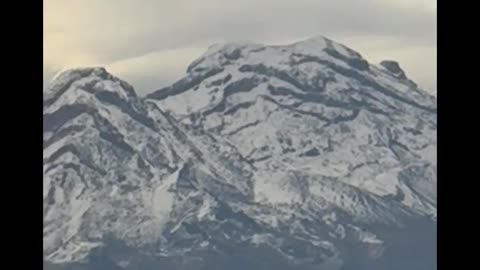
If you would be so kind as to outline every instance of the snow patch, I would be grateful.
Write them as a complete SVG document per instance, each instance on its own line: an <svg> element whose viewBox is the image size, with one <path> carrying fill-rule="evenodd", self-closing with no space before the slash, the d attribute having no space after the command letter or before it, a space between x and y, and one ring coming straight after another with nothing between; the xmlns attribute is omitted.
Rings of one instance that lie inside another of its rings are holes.
<svg viewBox="0 0 480 270"><path fill-rule="evenodd" d="M286 179L284 172L275 172L270 175L260 175L260 173L257 173L254 189L255 202L268 202L274 204L278 204L282 203L293 204L301 201L301 197L298 193L293 190L289 189L288 179Z"/></svg>
<svg viewBox="0 0 480 270"><path fill-rule="evenodd" d="M254 234L250 240L254 245L267 244L269 243L269 238L272 236L269 234Z"/></svg>
<svg viewBox="0 0 480 270"><path fill-rule="evenodd" d="M200 220L207 216L211 211L212 206L213 202L210 199L206 198L203 202L203 203L199 210L198 209L197 218Z"/></svg>
<svg viewBox="0 0 480 270"><path fill-rule="evenodd" d="M171 211L172 211L174 203L175 194L170 191L170 188L174 185L177 180L180 171L180 167L179 169L162 182L158 187L154 189L152 196L152 211L154 216L161 225L165 224L169 217Z"/></svg>

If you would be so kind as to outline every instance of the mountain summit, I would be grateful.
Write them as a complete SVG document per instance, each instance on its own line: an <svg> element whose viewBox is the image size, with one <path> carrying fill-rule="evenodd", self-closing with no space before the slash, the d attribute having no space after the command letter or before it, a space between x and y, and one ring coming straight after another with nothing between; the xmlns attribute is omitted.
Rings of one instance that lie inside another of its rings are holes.
<svg viewBox="0 0 480 270"><path fill-rule="evenodd" d="M436 100L411 81L395 61L384 61L377 65L370 63L355 51L324 37L318 37L284 46L269 46L245 43L220 44L211 47L188 67L186 76L172 85L140 98L129 84L111 75L104 68L89 68L66 71L58 76L44 95L44 256L47 267L78 267L85 269L405 269L413 268L435 269L436 203Z"/></svg>

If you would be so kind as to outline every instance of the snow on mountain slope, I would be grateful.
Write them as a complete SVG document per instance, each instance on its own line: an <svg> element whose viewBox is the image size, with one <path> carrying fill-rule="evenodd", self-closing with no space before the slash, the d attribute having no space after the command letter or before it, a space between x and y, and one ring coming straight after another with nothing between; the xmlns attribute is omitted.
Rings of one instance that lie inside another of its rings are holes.
<svg viewBox="0 0 480 270"><path fill-rule="evenodd" d="M44 94L44 255L47 265L85 269L344 269L361 262L369 270L388 262L403 263L403 252L412 248L403 242L407 234L419 241L415 244L429 251L432 244L430 235L435 232L436 204L436 100L416 87L393 61L386 61L377 66L368 64L359 54L344 46L320 37L286 46L266 46L255 44L237 44L215 45L189 66L187 76L171 86L140 99L129 84L111 75L104 68L85 68L66 71L58 75ZM418 252L419 258L431 258L430 253ZM418 267L414 259L406 268Z"/></svg>
<svg viewBox="0 0 480 270"><path fill-rule="evenodd" d="M175 205L176 193L169 189L177 182L178 172L191 157L197 161L191 170L197 169L205 171L205 183L198 177L198 184L206 188L229 191L231 195L246 196L231 183L221 176L223 167L210 161L202 161L198 154L198 150L186 142L178 128L170 123L169 119L158 114L150 115L153 111L143 104L128 84L110 75L103 68L95 68L68 71L61 75L45 95L44 104L44 212L45 251L51 261L60 262L82 259L90 249L102 244L102 240L107 234L121 235L123 240L142 245L161 238L162 228L169 220L170 210ZM248 183L248 176L241 184ZM81 244L90 248L80 249ZM209 171L213 167L218 171Z"/></svg>
<svg viewBox="0 0 480 270"><path fill-rule="evenodd" d="M403 175L408 173L412 168L426 166L432 171L436 171L436 99L410 81L395 61L384 61L378 65L369 64L360 54L342 45L323 37L317 37L308 40L284 46L265 46L254 44L227 44L223 46L215 46L189 66L187 76L171 86L148 95L146 99L173 113L182 123L205 130L235 145L243 157L251 162L262 176L256 184L256 189L284 190L281 186L274 187L267 182L279 185L279 181L272 181L262 175L275 175L275 179L287 175L291 171L307 172L333 178L376 195L395 199L423 214L436 216L436 199L427 199L423 194L436 198L436 174L425 173L421 190L405 182ZM271 193L271 200L276 201L277 194ZM268 193L258 197L268 198Z"/></svg>

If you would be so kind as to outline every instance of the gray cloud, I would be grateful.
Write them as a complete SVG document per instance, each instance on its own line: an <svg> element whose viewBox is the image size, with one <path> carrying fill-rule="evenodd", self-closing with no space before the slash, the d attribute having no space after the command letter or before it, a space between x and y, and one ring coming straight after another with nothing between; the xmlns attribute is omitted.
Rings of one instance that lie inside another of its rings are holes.
<svg viewBox="0 0 480 270"><path fill-rule="evenodd" d="M379 60L381 51L388 58L407 62L406 72L426 82L422 85L435 85L436 77L433 60L436 46L436 27L435 0L422 1L418 0L298 0L294 1L286 0L177 0L173 1L161 0L87 0L79 1L45 0L45 69L50 70L43 76L48 77L52 72L66 65L107 65L129 78L140 91L146 91L158 84L168 83L178 78L188 64L213 42L238 41L251 41L274 44L285 43L321 34L343 43L361 53L370 60ZM412 61L413 55L428 52L429 48L433 51L426 57L417 61L431 61L429 68L416 68ZM178 59L161 56L173 52L181 54Z"/></svg>

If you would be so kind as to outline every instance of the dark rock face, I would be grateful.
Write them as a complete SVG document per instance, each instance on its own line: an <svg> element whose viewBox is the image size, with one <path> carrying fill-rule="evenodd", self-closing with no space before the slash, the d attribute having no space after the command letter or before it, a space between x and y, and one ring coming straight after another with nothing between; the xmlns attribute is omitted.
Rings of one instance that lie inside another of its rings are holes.
<svg viewBox="0 0 480 270"><path fill-rule="evenodd" d="M407 78L404 72L401 68L398 62L389 60L385 60L380 63L380 64L393 74L397 76L400 79L405 79Z"/></svg>

